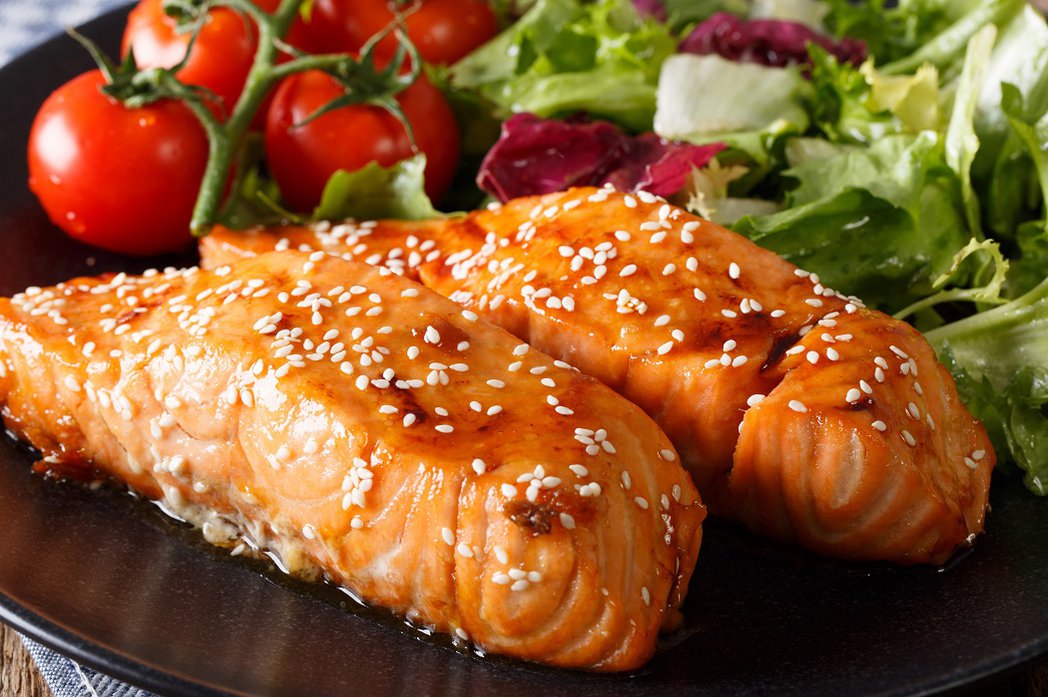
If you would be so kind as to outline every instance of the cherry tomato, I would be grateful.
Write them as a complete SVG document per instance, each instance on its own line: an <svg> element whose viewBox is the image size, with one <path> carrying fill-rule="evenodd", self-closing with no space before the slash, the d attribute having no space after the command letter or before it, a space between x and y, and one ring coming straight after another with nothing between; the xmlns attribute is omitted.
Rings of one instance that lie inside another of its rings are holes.
<svg viewBox="0 0 1048 697"><path fill-rule="evenodd" d="M177 75L183 82L208 88L222 99L222 108L218 112L228 115L241 94L257 48L257 30L252 20L230 9L219 7L209 11L204 27L200 31L188 61ZM163 11L163 0L141 0L130 12L122 41L122 55L126 56L132 48L139 67L147 68L156 67L171 68L178 64L186 54L191 33L177 33L175 20ZM294 45L298 45L302 29L301 20L297 19L285 40ZM255 0L255 4L268 13L277 9L280 0ZM261 126L261 117L256 124Z"/></svg>
<svg viewBox="0 0 1048 697"><path fill-rule="evenodd" d="M373 160L387 167L413 155L410 141L401 123L384 109L368 105L340 107L306 123L308 117L345 91L330 75L315 70L289 76L277 89L267 116L265 135L265 149L268 165L286 201L297 210L308 210L319 203L323 189L330 176L339 170L355 171ZM427 193L435 202L448 190L456 168L459 152L459 136L454 115L441 93L421 75L416 82L397 95L397 100L413 130L418 149L428 157L425 173Z"/></svg>
<svg viewBox="0 0 1048 697"><path fill-rule="evenodd" d="M41 107L32 126L28 147L29 185L54 223L75 239L112 251L135 255L149 255L182 249L191 243L189 223L208 158L208 142L203 128L184 104L165 99L138 109L129 109L99 91L106 79L97 69L73 79L52 93Z"/></svg>
<svg viewBox="0 0 1048 697"><path fill-rule="evenodd" d="M404 8L407 34L425 61L442 65L452 64L495 36L499 29L496 17L489 4L483 0L418 0ZM390 24L395 17L391 5L398 0L315 0L310 20L302 29L308 47L317 52L356 52L374 35ZM388 58L397 46L392 35L379 44L377 55Z"/></svg>

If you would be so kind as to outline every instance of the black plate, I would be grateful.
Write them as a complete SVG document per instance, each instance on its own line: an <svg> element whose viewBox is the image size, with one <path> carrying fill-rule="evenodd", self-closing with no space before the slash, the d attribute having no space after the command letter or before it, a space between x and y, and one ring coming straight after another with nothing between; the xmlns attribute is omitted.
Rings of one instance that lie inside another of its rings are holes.
<svg viewBox="0 0 1048 697"><path fill-rule="evenodd" d="M100 670L167 695L211 695L224 691L249 695L443 694L648 695L767 693L806 695L912 695L982 685L1048 651L1048 507L1013 480L996 480L989 529L974 551L945 570L903 570L839 565L766 544L726 526L711 524L686 606L687 630L636 675L599 677L464 655L400 628L386 616L359 612L351 601L332 590L314 594L258 573L260 564L247 565L199 542L194 533L164 518L151 505L120 494L53 482L30 473L31 453L8 441L0 446L0 618L39 641ZM50 226L25 186L24 148L33 113L52 88L91 65L74 41L62 37L45 44L0 71L0 92L8 102L0 138L0 294L81 274L140 267L141 263L101 254L70 242ZM113 48L125 16L119 11L92 22L85 32Z"/></svg>

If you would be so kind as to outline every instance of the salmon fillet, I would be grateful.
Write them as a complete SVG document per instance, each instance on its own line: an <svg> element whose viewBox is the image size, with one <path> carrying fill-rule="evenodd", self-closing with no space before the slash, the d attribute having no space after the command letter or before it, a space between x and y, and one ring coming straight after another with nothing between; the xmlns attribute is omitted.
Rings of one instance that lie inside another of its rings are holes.
<svg viewBox="0 0 1048 697"><path fill-rule="evenodd" d="M109 475L200 526L213 543L270 550L294 573L327 579L417 622L467 639L486 650L559 666L609 671L633 669L651 657L660 628L674 624L696 560L705 510L666 436L642 411L595 380L539 352L435 293L382 269L324 254L270 253L210 271L191 269L82 279L0 300L0 399L6 424L39 449L48 466L69 473Z"/></svg>
<svg viewBox="0 0 1048 697"><path fill-rule="evenodd" d="M742 237L647 194L629 195L591 188L523 199L444 221L326 224L237 232L220 229L200 243L204 266L272 249L318 249L380 265L423 283L553 356L573 364L642 407L669 434L713 513L740 521L755 531L839 558L939 564L982 530L994 455L984 430L960 403L954 383L917 330L823 286L817 278Z"/></svg>

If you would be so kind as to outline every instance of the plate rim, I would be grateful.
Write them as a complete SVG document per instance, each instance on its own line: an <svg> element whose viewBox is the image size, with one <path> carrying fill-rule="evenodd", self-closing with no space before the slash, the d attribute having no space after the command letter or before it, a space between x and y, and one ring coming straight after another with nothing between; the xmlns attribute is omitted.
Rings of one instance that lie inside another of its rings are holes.
<svg viewBox="0 0 1048 697"><path fill-rule="evenodd" d="M0 620L20 634L69 659L102 673L158 695L174 697L261 697L251 693L216 687L184 675L177 675L92 640L10 597L0 589ZM959 668L935 681L930 681L914 691L888 689L883 695L915 697L950 694L958 691L966 694L1020 672L1035 662L1048 656L1048 631L1039 638L989 660ZM26 65L45 59L57 43L68 38L60 30L47 35L0 67L0 72L9 73L24 70ZM109 29L107 25L120 16L126 15L134 3L123 3L78 25L77 30L89 35ZM0 448L8 445L0 441Z"/></svg>

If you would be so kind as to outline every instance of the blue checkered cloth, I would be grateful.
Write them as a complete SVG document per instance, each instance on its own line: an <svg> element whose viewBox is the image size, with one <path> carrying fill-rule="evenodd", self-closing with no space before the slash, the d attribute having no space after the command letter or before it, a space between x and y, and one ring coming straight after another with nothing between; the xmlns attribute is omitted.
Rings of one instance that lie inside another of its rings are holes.
<svg viewBox="0 0 1048 697"><path fill-rule="evenodd" d="M0 0L0 66L6 64L35 45L63 32L65 27L78 25L120 5L126 4L126 0ZM55 697L154 697L152 694L90 669L35 642L23 637L23 641ZM14 695L2 697L20 697Z"/></svg>
<svg viewBox="0 0 1048 697"><path fill-rule="evenodd" d="M65 27L79 25L116 7L126 4L127 0L0 0L0 65L5 64L33 46L64 31Z"/></svg>
<svg viewBox="0 0 1048 697"><path fill-rule="evenodd" d="M22 637L23 642L50 688L55 697L154 697L153 694L127 684L79 664L27 638ZM19 697L13 695L4 697Z"/></svg>

